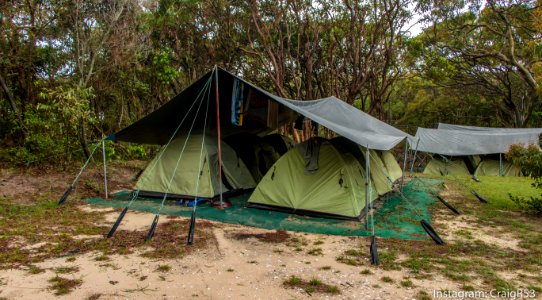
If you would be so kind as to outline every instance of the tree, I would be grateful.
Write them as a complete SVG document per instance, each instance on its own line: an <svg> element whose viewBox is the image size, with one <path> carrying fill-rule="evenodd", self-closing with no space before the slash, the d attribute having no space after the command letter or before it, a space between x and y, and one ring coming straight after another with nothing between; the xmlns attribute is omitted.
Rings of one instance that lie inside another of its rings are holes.
<svg viewBox="0 0 542 300"><path fill-rule="evenodd" d="M541 79L538 71L542 56L542 47L539 42L542 25L539 20L542 8L539 1L506 1L453 1L439 2L419 1L419 11L424 12L432 24L424 33L425 41L429 47L429 56L444 58L455 70L449 73L444 83L451 88L460 90L476 88L479 94L489 99L494 98L497 117L504 126L523 127L527 126L534 110L540 107L540 93ZM429 65L433 63L428 59Z"/></svg>

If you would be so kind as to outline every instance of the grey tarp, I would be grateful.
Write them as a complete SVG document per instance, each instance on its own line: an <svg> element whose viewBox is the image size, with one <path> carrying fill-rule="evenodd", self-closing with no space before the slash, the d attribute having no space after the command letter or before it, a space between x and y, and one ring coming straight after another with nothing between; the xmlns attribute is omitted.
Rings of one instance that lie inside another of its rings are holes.
<svg viewBox="0 0 542 300"><path fill-rule="evenodd" d="M223 135L245 130L254 133L271 131L269 119L261 121L271 114L268 104L264 104L268 110L262 110L256 115L255 101L250 103L245 116L246 122L240 127L232 125L229 119L231 113L232 87L240 81L248 86L250 91L257 94L259 103L263 100L281 104L278 110L278 124L290 121L285 110L290 109L365 147L377 150L389 150L406 138L411 136L373 117L334 97L308 101L299 101L282 98L274 95L222 69L218 69L217 77L212 70L154 112L109 137L112 140L165 145L186 113L188 121L180 129L178 134L187 130L194 119L195 128L201 128L206 115L210 115L207 128L216 128L215 117L216 113L215 98L215 84L218 79L220 101L219 110L222 117L221 126ZM208 110L203 109L198 112L188 110L200 94L212 100ZM201 93L207 86L208 92Z"/></svg>
<svg viewBox="0 0 542 300"><path fill-rule="evenodd" d="M418 128L415 138L408 138L412 148L418 151L454 156L467 155L478 155L487 154L506 153L511 145L516 144L521 144L526 145L533 144L538 145L539 138L537 133L523 132L491 131L479 131L435 129Z"/></svg>
<svg viewBox="0 0 542 300"><path fill-rule="evenodd" d="M481 132L479 131L486 132L494 132L515 133L527 133L542 134L542 128L504 128L484 127L461 125L443 123L439 123L437 129L451 130L468 131Z"/></svg>

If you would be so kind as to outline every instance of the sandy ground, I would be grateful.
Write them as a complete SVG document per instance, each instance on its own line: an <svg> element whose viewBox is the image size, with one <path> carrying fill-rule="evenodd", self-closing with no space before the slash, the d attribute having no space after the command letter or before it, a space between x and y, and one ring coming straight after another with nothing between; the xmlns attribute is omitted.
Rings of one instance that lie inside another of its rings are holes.
<svg viewBox="0 0 542 300"><path fill-rule="evenodd" d="M355 299L414 299L418 290L429 290L437 285L440 289L458 289L457 285L439 276L429 281L410 279L414 282L415 288L399 287L398 282L408 275L403 271L386 271L371 267L372 275L363 275L359 272L366 268L346 265L336 262L336 256L346 250L356 248L363 244L362 249L368 249L368 238L355 238L298 233L294 235L308 239L310 249L315 241L324 241L318 247L322 248L323 256L309 256L306 251L296 252L293 248L280 244L265 243L255 238L241 239L234 238L235 234L262 233L270 231L240 226L219 224L213 229L217 242L216 247L210 247L177 260L155 260L143 258L136 254L110 256L110 261L96 261L99 252L76 256L76 261L70 262L64 258L52 259L35 265L47 271L33 276L26 270L14 269L6 270L0 274L0 297L11 299L85 299L99 294L101 299L184 299L188 298L205 299L314 299L334 298ZM335 296L316 294L311 295L300 289L285 289L281 283L292 274L304 279L319 278L322 282L338 286L342 294ZM55 276L54 268L76 266L80 269L72 274L62 274L63 277L83 280L83 284L65 296L55 296L49 288L48 280ZM146 230L152 221L153 214L129 212L120 228L131 230ZM112 221L118 214L110 210L84 206L85 210L102 210ZM157 271L158 265L168 265L172 267L168 272ZM384 275L394 279L395 283L384 283L381 279ZM325 266L331 266L330 270L318 269ZM168 222L167 218L161 218L160 222Z"/></svg>
<svg viewBox="0 0 542 300"><path fill-rule="evenodd" d="M94 260L101 253L88 253L75 256L75 260L71 261L65 257L47 260L35 265L46 270L42 273L32 274L24 269L9 269L0 271L0 299L224 299L323 299L328 298L351 299L416 299L419 292L424 291L431 294L433 289L442 290L460 290L460 284L437 274L428 279L416 279L404 268L400 271L391 271L369 266L369 239L298 233L289 233L307 240L308 245L300 252L282 243L267 243L253 237L239 239L238 234L253 234L271 232L266 230L229 224L213 223L213 233L217 241L207 248L196 251L180 259L170 260L145 259L136 253L129 255L112 255L108 261ZM32 193L20 186L37 186L34 194L44 190L44 185L57 193L66 186L64 178L50 177L37 181L33 176L15 175L2 171L0 181L0 195L18 198L21 192ZM340 295L310 294L301 289L286 289L282 284L291 274L305 279L318 278L324 283L337 286L341 291ZM83 283L66 296L55 296L48 281L56 274L54 269L60 267L78 267L76 272L60 276L73 279L81 279ZM119 229L146 231L154 216L150 214L129 211ZM454 231L462 228L471 230L467 216L451 217L436 214L435 218L438 224L452 228L442 238L454 240ZM366 250L366 266L350 266L336 261L337 256L350 249ZM485 242L515 249L519 248L516 240L503 236L497 236L488 231L477 230L479 239ZM105 215L111 225L119 214L111 209L81 204L80 209L88 211L99 211ZM308 255L307 250L317 247L322 249L322 255L316 256ZM401 287L400 280L411 279L413 287ZM164 273L157 269L162 265L167 265L172 268ZM388 284L381 279L386 275L394 281ZM117 182L130 182L119 174ZM368 268L372 273L367 275L359 273ZM100 236L82 236L81 238L104 238ZM159 222L168 222L169 218L161 218ZM33 248L37 245L25 245Z"/></svg>

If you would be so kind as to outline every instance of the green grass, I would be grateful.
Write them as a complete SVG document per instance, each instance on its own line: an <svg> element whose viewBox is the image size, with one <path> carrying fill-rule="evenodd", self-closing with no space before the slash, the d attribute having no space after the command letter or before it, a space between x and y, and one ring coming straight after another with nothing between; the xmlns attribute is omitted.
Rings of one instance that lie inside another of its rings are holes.
<svg viewBox="0 0 542 300"><path fill-rule="evenodd" d="M323 255L323 250L320 248L314 248L310 250L306 253L309 255L314 256L319 256Z"/></svg>
<svg viewBox="0 0 542 300"><path fill-rule="evenodd" d="M488 201L489 206L499 209L510 210L519 210L515 203L510 199L509 195L529 197L534 196L540 196L541 191L537 190L531 186L532 182L532 179L528 177L518 177L512 176L508 177L488 176L482 176L478 178L482 181L479 184L468 177L459 177L463 183L465 183ZM478 201L473 195L470 196L474 201Z"/></svg>
<svg viewBox="0 0 542 300"><path fill-rule="evenodd" d="M369 269L365 269L361 271L360 270L360 274L364 275L368 275L373 274Z"/></svg>
<svg viewBox="0 0 542 300"><path fill-rule="evenodd" d="M51 284L50 288L53 290L55 295L65 295L69 293L74 289L81 285L82 284L82 280L78 279L69 279L61 277L58 275L48 280Z"/></svg>
<svg viewBox="0 0 542 300"><path fill-rule="evenodd" d="M30 265L29 268L29 273L32 274L39 274L45 272L45 269L38 267L34 265Z"/></svg>
<svg viewBox="0 0 542 300"><path fill-rule="evenodd" d="M413 282L409 279L405 279L400 282L400 284L401 286L406 288L413 287Z"/></svg>
<svg viewBox="0 0 542 300"><path fill-rule="evenodd" d="M171 270L171 266L170 266L166 264L167 265L159 265L156 270L160 272L169 272Z"/></svg>
<svg viewBox="0 0 542 300"><path fill-rule="evenodd" d="M340 294L340 290L337 286L324 283L319 279L314 277L307 281L299 277L293 275L283 281L283 286L287 288L299 288L303 289L306 293L310 294L314 293L335 294Z"/></svg>
<svg viewBox="0 0 542 300"><path fill-rule="evenodd" d="M381 279L383 282L388 283L393 283L394 281L391 277L387 276L383 276Z"/></svg>

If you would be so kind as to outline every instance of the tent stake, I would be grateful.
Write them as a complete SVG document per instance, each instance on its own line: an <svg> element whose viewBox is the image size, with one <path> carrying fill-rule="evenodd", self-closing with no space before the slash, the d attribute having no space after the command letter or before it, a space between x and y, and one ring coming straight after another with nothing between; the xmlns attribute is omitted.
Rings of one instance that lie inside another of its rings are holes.
<svg viewBox="0 0 542 300"><path fill-rule="evenodd" d="M376 236L372 234L371 239L370 249L371 259L371 264L374 265L378 265L379 263L379 259L376 241Z"/></svg>
<svg viewBox="0 0 542 300"><path fill-rule="evenodd" d="M145 239L145 242L147 242L151 240L154 235L157 225L159 219L159 215L157 213L154 218L150 229Z"/></svg>
<svg viewBox="0 0 542 300"><path fill-rule="evenodd" d="M194 240L195 231L196 221L196 212L194 209L192 212L190 221L189 226L189 230L187 240L187 245L192 245Z"/></svg>
<svg viewBox="0 0 542 300"><path fill-rule="evenodd" d="M439 200L448 208L453 212L458 215L460 214L457 209L447 202L444 198L439 195L433 195Z"/></svg>
<svg viewBox="0 0 542 300"><path fill-rule="evenodd" d="M422 226L428 235L433 239L435 243L440 245L443 244L444 244L444 242L438 235L429 223L422 219L421 222L420 220Z"/></svg>

